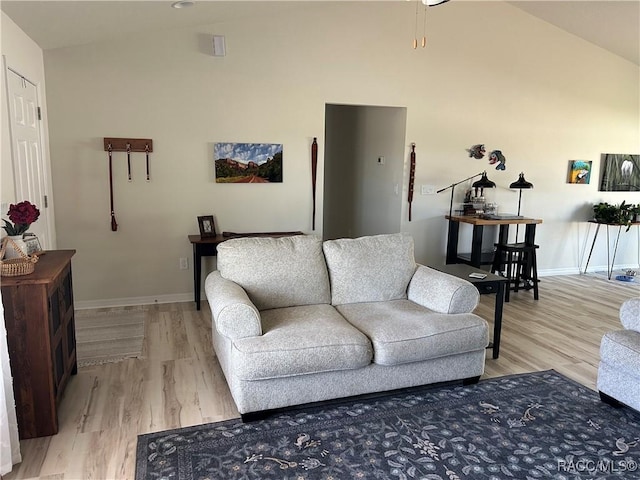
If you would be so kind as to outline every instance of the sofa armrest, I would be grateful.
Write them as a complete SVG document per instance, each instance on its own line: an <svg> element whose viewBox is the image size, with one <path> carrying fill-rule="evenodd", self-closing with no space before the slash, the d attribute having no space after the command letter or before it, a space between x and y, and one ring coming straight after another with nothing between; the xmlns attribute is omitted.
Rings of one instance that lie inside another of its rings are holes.
<svg viewBox="0 0 640 480"><path fill-rule="evenodd" d="M419 264L409 284L407 293L408 299L436 312L453 314L462 313L472 313L479 301L479 292L469 281L454 276Z"/></svg>
<svg viewBox="0 0 640 480"><path fill-rule="evenodd" d="M620 319L625 329L632 330L640 332L640 297L634 297L624 302L620 308Z"/></svg>
<svg viewBox="0 0 640 480"><path fill-rule="evenodd" d="M251 301L242 287L235 283L222 277L219 271L214 271L207 276L205 283L205 292L212 312L213 324L218 332L227 337L233 339L263 335L262 334L260 313Z"/></svg>

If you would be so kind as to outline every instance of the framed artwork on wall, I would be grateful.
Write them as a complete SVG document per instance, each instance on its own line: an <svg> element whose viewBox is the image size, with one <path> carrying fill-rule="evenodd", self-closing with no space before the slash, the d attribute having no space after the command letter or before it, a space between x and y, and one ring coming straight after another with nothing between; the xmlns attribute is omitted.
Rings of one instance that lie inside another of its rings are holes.
<svg viewBox="0 0 640 480"><path fill-rule="evenodd" d="M214 219L212 215L206 216L198 216L199 229L201 237L215 237L216 233Z"/></svg>
<svg viewBox="0 0 640 480"><path fill-rule="evenodd" d="M592 161L574 160L569 162L569 166L567 179L567 183L576 184L589 184L592 166Z"/></svg>
<svg viewBox="0 0 640 480"><path fill-rule="evenodd" d="M216 183L283 183L283 144L253 143L214 143L214 152L215 174Z"/></svg>
<svg viewBox="0 0 640 480"><path fill-rule="evenodd" d="M640 155L628 154L603 154L602 163L602 174L599 191L640 191Z"/></svg>

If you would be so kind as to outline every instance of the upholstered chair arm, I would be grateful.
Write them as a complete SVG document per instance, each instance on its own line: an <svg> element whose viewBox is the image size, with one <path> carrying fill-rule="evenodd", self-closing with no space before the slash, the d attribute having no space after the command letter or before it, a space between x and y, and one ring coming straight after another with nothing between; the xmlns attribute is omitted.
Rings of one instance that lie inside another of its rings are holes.
<svg viewBox="0 0 640 480"><path fill-rule="evenodd" d="M218 271L214 271L207 276L205 283L205 290L212 314L214 328L223 335L231 339L235 339L262 335L260 313L251 301L242 287L235 283L222 277Z"/></svg>
<svg viewBox="0 0 640 480"><path fill-rule="evenodd" d="M628 300L623 303L620 308L620 320L625 329L632 330L640 332L640 295L639 297L635 297Z"/></svg>
<svg viewBox="0 0 640 480"><path fill-rule="evenodd" d="M462 313L472 313L479 301L479 294L477 289L468 281L419 264L409 284L407 293L408 299L436 312L453 314Z"/></svg>

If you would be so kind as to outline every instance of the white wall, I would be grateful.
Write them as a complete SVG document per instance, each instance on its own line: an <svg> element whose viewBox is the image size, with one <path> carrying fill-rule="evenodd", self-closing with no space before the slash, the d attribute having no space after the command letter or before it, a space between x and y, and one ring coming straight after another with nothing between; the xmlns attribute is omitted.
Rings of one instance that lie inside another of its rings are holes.
<svg viewBox="0 0 640 480"><path fill-rule="evenodd" d="M353 183L356 165L353 159L356 155L354 139L356 132L358 108L353 106L335 105L327 105L325 112L324 160L323 179L322 187L323 193L319 198L324 199L320 208L323 214L322 220L319 224L322 228L322 239L331 239L353 236L354 213L356 204Z"/></svg>
<svg viewBox="0 0 640 480"><path fill-rule="evenodd" d="M21 30L5 13L1 11L0 46L5 66L15 71L36 85L38 100L42 112L41 129L42 152L44 168L44 180L45 190L48 195L48 213L51 223L54 224L54 197L48 193L52 191L52 184L49 159L48 119L46 105L46 97L45 74L42 49ZM16 198L16 192L13 171L11 143L6 95L7 91L5 73L3 69L1 76L1 85L2 135L0 167L0 200L3 206L1 213L4 219L8 210L4 207L9 204L25 200L24 198ZM41 239L43 248L50 249L56 248L56 237L52 227L50 243L46 237ZM45 215L44 205L40 202L31 199L41 210L42 215Z"/></svg>
<svg viewBox="0 0 640 480"><path fill-rule="evenodd" d="M506 188L523 171L536 188L523 193L523 213L545 220L538 230L539 270L562 273L578 272L590 204L600 201L640 203L639 194L597 192L601 153L640 153L639 67L501 2L454 2L429 10L428 48L411 49L416 9L412 2L326 2L268 17L242 19L208 26L134 35L119 40L45 52L58 247L78 249L74 262L75 295L79 302L192 295L192 272L178 270L178 257L190 257L191 248L186 235L197 232L196 215L215 214L219 230L238 231L311 230L310 144L314 135L322 146L326 103L399 106L407 108L404 191L406 197L410 143L417 144L416 186L430 184L442 187L486 168L500 188L491 193L504 211L515 211L518 193ZM284 143L284 183L269 185L217 185L213 178L212 144L217 141ZM444 256L449 195L414 196L413 221L409 223L404 202L402 229L414 235L419 262L441 262ZM114 158L115 209L120 231L110 232L107 157L101 145L105 136L154 139L151 183L144 182L144 159L139 154L133 157L134 182L127 183L124 154ZM484 160L469 159L465 149L480 142L505 152L508 170L498 173ZM594 161L591 185L566 185L568 161L578 159ZM208 48L211 34L226 35L227 57L212 57ZM626 235L620 248L620 263L636 263L634 236ZM593 266L607 263L604 246L594 254ZM322 217L322 189L318 189L317 224ZM320 148L318 185L322 185L323 152ZM457 189L461 201L464 188Z"/></svg>

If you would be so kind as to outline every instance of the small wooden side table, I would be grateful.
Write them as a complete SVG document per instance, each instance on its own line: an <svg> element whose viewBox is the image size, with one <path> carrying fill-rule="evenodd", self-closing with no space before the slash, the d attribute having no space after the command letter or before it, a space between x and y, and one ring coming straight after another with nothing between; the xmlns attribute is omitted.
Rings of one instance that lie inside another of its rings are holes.
<svg viewBox="0 0 640 480"><path fill-rule="evenodd" d="M228 238L221 235L217 235L213 237L202 237L199 235L190 235L188 236L193 248L194 284L194 302L195 300L197 310L201 310L201 260L203 256L217 256L217 246Z"/></svg>
<svg viewBox="0 0 640 480"><path fill-rule="evenodd" d="M507 281L505 278L465 264L459 264L433 265L429 265L429 267L468 281L472 283L481 294L496 294L494 317L494 325L493 340L487 348L493 348L492 358L496 360L499 356L504 298ZM483 279L468 277L472 273L480 273L487 276Z"/></svg>

